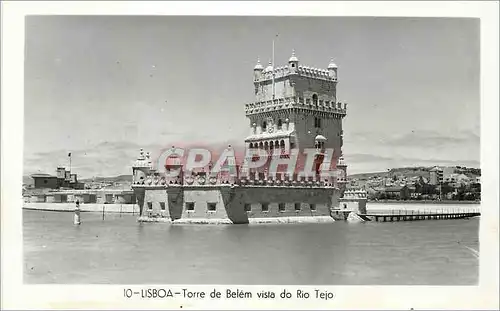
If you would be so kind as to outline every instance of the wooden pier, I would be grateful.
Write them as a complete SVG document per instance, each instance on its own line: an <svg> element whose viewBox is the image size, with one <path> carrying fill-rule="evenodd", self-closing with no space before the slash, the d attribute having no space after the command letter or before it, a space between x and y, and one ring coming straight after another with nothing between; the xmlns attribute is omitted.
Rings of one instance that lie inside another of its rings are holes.
<svg viewBox="0 0 500 311"><path fill-rule="evenodd" d="M408 221L429 220L456 219L462 219L480 216L480 211L435 211L431 212L411 211L393 211L390 213L372 213L360 214L360 216L365 217L371 221L384 222Z"/></svg>

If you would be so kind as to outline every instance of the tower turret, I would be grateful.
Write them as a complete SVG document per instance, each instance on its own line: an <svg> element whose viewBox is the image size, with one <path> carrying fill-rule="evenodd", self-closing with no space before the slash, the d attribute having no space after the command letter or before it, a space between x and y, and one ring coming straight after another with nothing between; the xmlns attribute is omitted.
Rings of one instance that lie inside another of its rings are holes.
<svg viewBox="0 0 500 311"><path fill-rule="evenodd" d="M267 67L265 68L264 73L272 72L273 70L273 65L271 60L270 60Z"/></svg>
<svg viewBox="0 0 500 311"><path fill-rule="evenodd" d="M254 80L259 80L261 78L263 69L264 69L260 62L260 59L257 59L257 63L255 67L254 68Z"/></svg>
<svg viewBox="0 0 500 311"><path fill-rule="evenodd" d="M292 55L290 58L288 62L289 66L289 69L290 73L295 73L298 71L299 61L295 54L295 50L292 51Z"/></svg>
<svg viewBox="0 0 500 311"><path fill-rule="evenodd" d="M133 170L133 184L143 184L147 175L149 174L152 168L150 159L149 158L149 153L145 156L144 151L141 147L140 152L140 153L132 168Z"/></svg>
<svg viewBox="0 0 500 311"><path fill-rule="evenodd" d="M347 164L346 164L344 159L343 154L340 154L339 158L338 158L336 167L337 169L337 184L341 191L342 197L347 185Z"/></svg>
<svg viewBox="0 0 500 311"><path fill-rule="evenodd" d="M329 74L330 77L336 80L337 78L337 71L338 67L337 66L334 62L334 59L332 58L328 66L328 70Z"/></svg>

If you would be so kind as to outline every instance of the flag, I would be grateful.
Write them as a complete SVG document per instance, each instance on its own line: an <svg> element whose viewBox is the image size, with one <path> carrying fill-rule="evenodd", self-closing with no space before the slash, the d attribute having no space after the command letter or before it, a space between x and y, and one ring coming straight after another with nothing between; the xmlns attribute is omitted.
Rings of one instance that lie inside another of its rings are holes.
<svg viewBox="0 0 500 311"><path fill-rule="evenodd" d="M71 157L71 153L72 152L68 153L68 157Z"/></svg>

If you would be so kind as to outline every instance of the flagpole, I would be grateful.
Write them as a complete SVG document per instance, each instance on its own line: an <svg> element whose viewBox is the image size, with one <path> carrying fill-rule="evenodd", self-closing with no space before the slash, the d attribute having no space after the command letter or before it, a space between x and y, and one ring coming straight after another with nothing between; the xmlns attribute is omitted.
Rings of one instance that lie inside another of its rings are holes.
<svg viewBox="0 0 500 311"><path fill-rule="evenodd" d="M272 65L273 69L272 76L272 91L273 101L275 98L275 38L278 36L276 35L274 39L273 37L272 48Z"/></svg>

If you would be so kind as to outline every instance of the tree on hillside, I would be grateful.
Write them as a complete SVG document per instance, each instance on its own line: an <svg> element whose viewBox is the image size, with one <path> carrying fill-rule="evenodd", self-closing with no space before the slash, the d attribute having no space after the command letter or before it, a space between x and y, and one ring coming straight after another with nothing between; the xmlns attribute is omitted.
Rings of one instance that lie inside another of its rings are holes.
<svg viewBox="0 0 500 311"><path fill-rule="evenodd" d="M479 183L474 183L470 185L470 191L474 193L480 193L481 191L481 184Z"/></svg>
<svg viewBox="0 0 500 311"><path fill-rule="evenodd" d="M453 192L454 190L454 188L448 183L443 183L441 186L441 192L443 195L449 193Z"/></svg>

